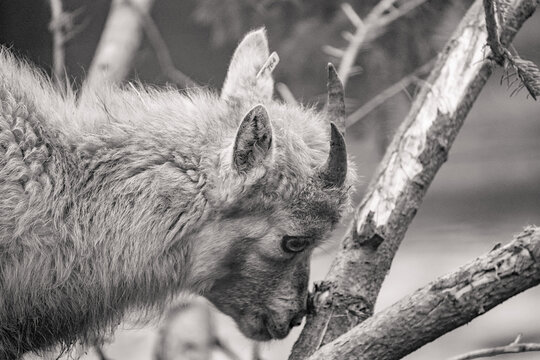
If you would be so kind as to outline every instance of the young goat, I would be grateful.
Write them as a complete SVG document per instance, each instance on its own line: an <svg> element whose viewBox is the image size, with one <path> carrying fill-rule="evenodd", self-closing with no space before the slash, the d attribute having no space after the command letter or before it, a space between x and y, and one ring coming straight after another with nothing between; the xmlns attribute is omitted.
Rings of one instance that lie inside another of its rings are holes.
<svg viewBox="0 0 540 360"><path fill-rule="evenodd" d="M249 33L235 51L221 95L195 88L182 95L178 91L141 88L122 89L110 86L83 92L80 99L54 91L50 81L0 48L0 359L19 359L25 352L38 351L57 344L68 347L77 341L94 341L117 324L128 309L151 310L182 290L204 295L222 311L233 317L244 334L259 341L286 337L291 327L299 324L305 313L310 253L335 225L347 206L354 177L350 170L347 176L347 158L343 136L332 122L343 125L343 91L333 68L329 65L329 102L326 113L273 101L271 69L262 66L270 56L264 29Z"/></svg>

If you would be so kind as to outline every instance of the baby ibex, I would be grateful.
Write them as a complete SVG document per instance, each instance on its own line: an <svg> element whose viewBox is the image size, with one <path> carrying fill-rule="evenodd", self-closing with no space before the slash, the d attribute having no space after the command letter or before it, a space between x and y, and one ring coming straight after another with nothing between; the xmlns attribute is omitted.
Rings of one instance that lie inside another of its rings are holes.
<svg viewBox="0 0 540 360"><path fill-rule="evenodd" d="M349 200L354 174L348 168L342 127L344 123L343 90L333 67L329 66L329 104L324 112L274 101L272 81L267 41L264 29L248 33L235 51L221 95L202 89L189 89L186 96L173 89L158 90L130 85L123 89L108 85L85 91L77 100L73 93L60 94L45 77L0 48L0 358L11 360L57 344L67 347L78 341L92 342L115 327L127 310L152 310L182 290L203 295L219 309L234 318L244 335L257 340L282 339L292 327L299 324L305 313L310 253L337 223Z"/></svg>

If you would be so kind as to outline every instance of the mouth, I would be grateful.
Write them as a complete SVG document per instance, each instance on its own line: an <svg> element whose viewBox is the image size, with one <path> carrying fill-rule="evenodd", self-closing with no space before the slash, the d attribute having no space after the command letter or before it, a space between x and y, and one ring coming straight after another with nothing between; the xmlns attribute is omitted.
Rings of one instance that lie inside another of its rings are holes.
<svg viewBox="0 0 540 360"><path fill-rule="evenodd" d="M247 337L253 340L260 341L269 341L275 338L271 334L266 327L263 328L256 330L258 331L248 333L244 333Z"/></svg>
<svg viewBox="0 0 540 360"><path fill-rule="evenodd" d="M265 324L264 320L258 320L252 323L244 322L239 323L239 328L244 335L249 338L256 341L268 341L274 339L268 328Z"/></svg>
<svg viewBox="0 0 540 360"><path fill-rule="evenodd" d="M244 335L253 340L260 341L280 340L284 338L289 334L289 330L281 331L275 326L270 318L266 314L256 318L256 321L249 324L245 324L244 326L240 326L240 329Z"/></svg>
<svg viewBox="0 0 540 360"><path fill-rule="evenodd" d="M274 324L274 323L271 318L265 316L263 321L265 329L270 335L273 339L277 339L280 340L285 338L289 333L289 327L280 328Z"/></svg>

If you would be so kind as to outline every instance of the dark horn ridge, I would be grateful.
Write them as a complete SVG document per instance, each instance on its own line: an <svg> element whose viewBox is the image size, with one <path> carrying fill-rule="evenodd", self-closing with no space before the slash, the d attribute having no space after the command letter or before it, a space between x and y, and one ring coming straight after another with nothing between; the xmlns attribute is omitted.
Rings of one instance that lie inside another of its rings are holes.
<svg viewBox="0 0 540 360"><path fill-rule="evenodd" d="M331 128L330 149L328 158L319 176L323 180L325 188L336 187L341 187L345 182L347 171L347 155L345 141L337 126L333 123L331 123Z"/></svg>

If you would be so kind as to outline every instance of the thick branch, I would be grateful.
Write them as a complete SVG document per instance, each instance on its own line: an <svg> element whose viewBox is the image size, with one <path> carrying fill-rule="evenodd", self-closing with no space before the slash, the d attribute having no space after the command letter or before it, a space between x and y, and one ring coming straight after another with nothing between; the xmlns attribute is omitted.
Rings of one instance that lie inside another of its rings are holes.
<svg viewBox="0 0 540 360"><path fill-rule="evenodd" d="M125 79L130 70L135 53L139 47L141 41L143 16L141 16L141 12L148 13L153 5L153 0L113 0L110 12L91 66L89 72L86 82L90 87L103 81L113 83L117 83Z"/></svg>
<svg viewBox="0 0 540 360"><path fill-rule="evenodd" d="M394 256L433 178L446 159L448 152L472 105L491 73L493 67L486 50L486 33L481 0L477 0L471 8L441 54L431 74L415 100L407 117L398 130L370 184L363 200L357 209L349 231L342 242L342 247L333 262L325 280L316 287L314 310L307 318L306 325L291 354L290 359L306 358L322 345L331 341L372 315L374 304ZM501 44L508 44L525 20L534 12L537 0L516 0L513 15L502 27Z"/></svg>
<svg viewBox="0 0 540 360"><path fill-rule="evenodd" d="M309 360L358 359L384 359L388 360L399 359L440 336L470 321L511 297L533 286L540 284L540 227L529 227L516 237L512 242L485 255L462 267L456 272L440 278L373 316L347 333L323 347L312 356Z"/></svg>

